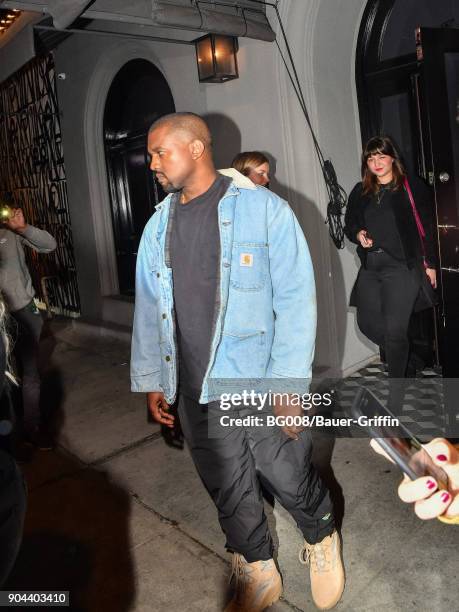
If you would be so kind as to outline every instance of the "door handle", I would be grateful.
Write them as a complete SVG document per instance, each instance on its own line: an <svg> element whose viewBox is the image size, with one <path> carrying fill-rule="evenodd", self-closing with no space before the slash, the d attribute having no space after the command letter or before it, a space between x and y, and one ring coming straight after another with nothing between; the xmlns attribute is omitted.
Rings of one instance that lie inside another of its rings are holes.
<svg viewBox="0 0 459 612"><path fill-rule="evenodd" d="M450 179L450 175L445 171L444 171L439 174L439 180L443 183L445 183L449 181Z"/></svg>

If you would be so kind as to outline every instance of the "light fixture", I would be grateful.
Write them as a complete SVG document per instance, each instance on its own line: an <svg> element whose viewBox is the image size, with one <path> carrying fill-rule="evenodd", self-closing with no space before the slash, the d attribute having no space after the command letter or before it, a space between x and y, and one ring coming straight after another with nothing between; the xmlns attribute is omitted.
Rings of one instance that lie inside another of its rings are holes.
<svg viewBox="0 0 459 612"><path fill-rule="evenodd" d="M15 8L13 11L2 9L0 9L0 34L4 34L13 24L21 15L21 11Z"/></svg>
<svg viewBox="0 0 459 612"><path fill-rule="evenodd" d="M238 49L238 39L234 37L210 33L194 41L196 50L196 54L199 78L199 82L208 82L219 83L238 78L238 71L236 54Z"/></svg>

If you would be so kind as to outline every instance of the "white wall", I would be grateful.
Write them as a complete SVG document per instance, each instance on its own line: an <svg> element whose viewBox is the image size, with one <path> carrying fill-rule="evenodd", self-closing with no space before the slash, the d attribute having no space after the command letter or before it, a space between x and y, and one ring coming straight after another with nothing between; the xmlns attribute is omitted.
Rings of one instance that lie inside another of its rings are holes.
<svg viewBox="0 0 459 612"><path fill-rule="evenodd" d="M329 238L325 218L327 200L322 178L307 127L274 44L244 39L240 39L239 64L239 79L223 84L198 84L193 47L175 44L134 42L128 40L75 36L61 44L56 54L57 72L66 72L67 80L59 82L59 96L63 114L63 132L72 220L84 314L95 317L102 315L101 294L108 294L116 281L108 195L104 164L101 122L94 117L101 112L110 83L122 64L136 56L150 59L163 73L171 87L177 110L191 110L206 116L214 132L217 166L227 166L238 150L257 149L268 152L275 159L276 173L273 189L291 203L307 236L316 272L319 308L319 324L315 364L336 371L351 370L374 354L374 347L361 338L355 328L354 313L349 312L347 300L358 269L352 247L338 252ZM342 186L349 190L358 179L359 171L360 140L354 76L354 52L364 0L283 0L282 14L313 122L325 154L333 159ZM92 126L93 147L89 145L88 125Z"/></svg>

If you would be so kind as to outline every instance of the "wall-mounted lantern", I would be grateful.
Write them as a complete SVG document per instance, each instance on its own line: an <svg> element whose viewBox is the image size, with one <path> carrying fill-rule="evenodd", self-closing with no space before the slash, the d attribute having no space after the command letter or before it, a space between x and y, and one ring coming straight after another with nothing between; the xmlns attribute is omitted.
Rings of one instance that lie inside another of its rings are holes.
<svg viewBox="0 0 459 612"><path fill-rule="evenodd" d="M194 41L195 43L198 70L200 82L208 82L219 83L238 78L238 71L236 54L238 49L238 39L234 37L210 33Z"/></svg>
<svg viewBox="0 0 459 612"><path fill-rule="evenodd" d="M5 33L21 15L21 11L16 9L10 10L0 9L0 35Z"/></svg>

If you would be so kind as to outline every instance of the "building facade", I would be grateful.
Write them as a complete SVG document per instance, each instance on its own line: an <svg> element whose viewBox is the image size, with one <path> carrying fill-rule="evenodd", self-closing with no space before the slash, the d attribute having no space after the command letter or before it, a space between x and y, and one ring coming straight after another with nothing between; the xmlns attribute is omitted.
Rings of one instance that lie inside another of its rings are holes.
<svg viewBox="0 0 459 612"><path fill-rule="evenodd" d="M358 267L353 244L338 251L330 238L326 218L328 198L312 139L275 42L240 37L238 56L239 78L221 84L199 83L194 46L185 44L201 34L183 29L154 28L155 37L166 37L168 41L148 40L153 31L138 23L109 22L112 35L89 32L97 20L83 33L68 34L52 50L56 80L74 258L81 316L94 322L130 325L134 302L120 275L120 227L114 219L114 189L118 151L124 163L137 168L145 163L133 140L141 139L144 126L134 124L129 147L115 144L127 139L120 109L120 130L110 129L107 103L118 104L111 88L118 77L129 85L128 64L148 81L146 62L151 65L157 89L132 89L131 112L144 112L146 123L149 105L153 116L168 109L200 113L209 121L214 137L217 166L226 167L240 150L261 150L270 154L276 167L271 189L288 200L297 215L310 246L317 282L319 315L315 364L318 371L345 376L373 359L377 349L357 331L354 311L347 304ZM417 53L413 25L420 14L424 22L417 25L439 26L438 15L424 14L412 2L361 0L283 0L277 5L296 64L313 127L326 157L332 159L340 183L348 193L359 178L364 119L361 108L362 92L358 90L362 30L371 22L371 12L386 11L385 27L393 27L393 39L402 41L406 49L395 48L392 54ZM27 11L18 23L0 39L0 79L6 81L36 53L29 31L44 15ZM283 43L274 9L268 6L266 12L281 48ZM444 13L452 19L459 17L453 2L444 1ZM388 19L396 12L398 32ZM28 8L34 3L16 3Z"/></svg>

